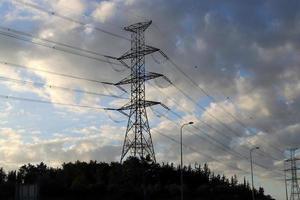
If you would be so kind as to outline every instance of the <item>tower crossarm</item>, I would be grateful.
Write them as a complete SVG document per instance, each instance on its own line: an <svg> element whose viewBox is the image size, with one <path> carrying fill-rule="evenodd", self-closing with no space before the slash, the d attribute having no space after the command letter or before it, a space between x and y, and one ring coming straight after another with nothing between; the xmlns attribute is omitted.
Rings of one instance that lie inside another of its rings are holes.
<svg viewBox="0 0 300 200"><path fill-rule="evenodd" d="M124 60L133 58L141 56L144 56L155 52L161 50L157 48L151 46L145 45L144 48L134 49L132 49L128 51L120 57L116 59L119 60Z"/></svg>
<svg viewBox="0 0 300 200"><path fill-rule="evenodd" d="M136 23L131 25L124 28L124 30L136 33L136 32L140 31L144 31L152 24L152 20L149 21Z"/></svg>
<svg viewBox="0 0 300 200"><path fill-rule="evenodd" d="M168 110L170 110L167 106L160 102L152 101L148 101L147 100L143 101L137 102L137 104L127 104L123 106L120 108L114 109L116 108L105 108L105 110L112 110L121 111L133 109L138 105L138 107L148 107L156 105L160 105L164 108Z"/></svg>
<svg viewBox="0 0 300 200"><path fill-rule="evenodd" d="M300 180L300 178L296 178L292 179L286 179L286 181L287 181Z"/></svg>
<svg viewBox="0 0 300 200"><path fill-rule="evenodd" d="M300 160L300 158L296 158L292 159L286 159L285 162L298 161Z"/></svg>
<svg viewBox="0 0 300 200"><path fill-rule="evenodd" d="M283 171L289 171L296 170L300 170L300 168L292 168L290 169L286 169Z"/></svg>
<svg viewBox="0 0 300 200"><path fill-rule="evenodd" d="M153 79L160 77L164 77L164 75L162 74L157 73L153 72L147 72L144 76L140 77L133 77L131 76L127 77L115 84L113 85L121 85L134 83L139 80L143 80L145 81Z"/></svg>

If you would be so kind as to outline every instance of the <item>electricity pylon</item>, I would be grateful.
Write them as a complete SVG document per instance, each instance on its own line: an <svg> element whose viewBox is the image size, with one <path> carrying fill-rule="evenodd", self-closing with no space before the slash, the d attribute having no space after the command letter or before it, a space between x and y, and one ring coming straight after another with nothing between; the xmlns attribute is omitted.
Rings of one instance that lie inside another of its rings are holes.
<svg viewBox="0 0 300 200"><path fill-rule="evenodd" d="M158 48L152 47L145 44L145 30L151 25L152 21L148 21L146 22L142 22L131 25L124 28L127 31L131 32L131 49L121 56L117 58L111 57L121 62L123 65L131 70L130 75L117 83L111 84L120 88L123 85L130 84L131 88L130 96L130 102L117 109L111 108L107 108L107 110L115 110L120 112L128 117L128 121L121 157L121 162L129 151L131 156L144 158L149 155L152 161L156 162L155 155L146 109L147 107L160 104L165 108L168 109L167 107L159 102L153 101L149 101L145 99L145 81L152 79L162 77L168 80L164 75L152 72L146 72L145 67L145 56L155 52L160 51ZM130 60L131 64L127 64L126 60Z"/></svg>
<svg viewBox="0 0 300 200"><path fill-rule="evenodd" d="M299 167L298 169L296 161L300 159L295 157L295 155L297 148L291 148L293 149L289 149L290 153L290 159L285 160L286 163L290 163L290 168L284 170L286 171L290 171L291 173L291 179L286 179L286 181L291 181L291 189L290 200L300 200L300 192L298 183L297 170L299 170Z"/></svg>

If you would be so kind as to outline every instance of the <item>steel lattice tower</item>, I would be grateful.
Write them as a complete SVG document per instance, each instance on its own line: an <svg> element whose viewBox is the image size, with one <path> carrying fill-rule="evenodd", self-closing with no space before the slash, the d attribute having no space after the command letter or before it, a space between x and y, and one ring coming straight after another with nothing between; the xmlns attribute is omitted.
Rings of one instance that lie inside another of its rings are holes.
<svg viewBox="0 0 300 200"><path fill-rule="evenodd" d="M291 181L291 189L290 200L300 200L300 194L297 175L297 170L298 170L296 161L299 160L299 159L295 157L295 155L297 148L292 148L294 149L289 149L290 153L290 159L287 159L286 162L289 163L290 163L290 168L284 170L287 171L291 171L291 179L286 179L287 181Z"/></svg>
<svg viewBox="0 0 300 200"><path fill-rule="evenodd" d="M121 85L130 84L131 88L130 98L130 102L118 109L109 108L106 110L117 110L128 117L128 121L121 157L121 162L127 154L130 151L131 156L144 158L149 155L152 161L156 162L154 149L148 120L146 108L155 105L160 104L167 109L169 109L159 102L145 100L145 81L159 77L165 77L161 74L150 72L146 72L145 67L145 56L161 50L154 47L149 46L145 44L145 30L151 25L152 21L147 22L142 22L131 25L124 28L127 31L131 32L131 49L118 58L110 57L120 61L124 65L129 68L131 72L129 76L114 84L113 85L120 87ZM129 59L131 63L130 65L125 62Z"/></svg>

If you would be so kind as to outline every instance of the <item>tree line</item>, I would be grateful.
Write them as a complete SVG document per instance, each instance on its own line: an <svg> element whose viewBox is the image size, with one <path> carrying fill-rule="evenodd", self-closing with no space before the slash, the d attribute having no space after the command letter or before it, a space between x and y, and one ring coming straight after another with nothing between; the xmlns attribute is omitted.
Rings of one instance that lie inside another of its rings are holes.
<svg viewBox="0 0 300 200"><path fill-rule="evenodd" d="M15 189L18 184L38 184L40 193L40 199L45 200L86 199L91 200L95 199L112 200L122 199L123 200L173 200L180 199L180 167L173 164L166 163L160 164L154 163L147 159L140 159L131 157L122 163L114 162L109 163L92 161L88 162L63 163L59 168L48 167L43 163L36 165L29 164L21 166L18 170L6 172L0 168L0 199L5 199L9 200L14 198ZM229 178L224 175L216 174L211 171L207 164L194 166L186 166L183 168L184 184L184 199L195 200L251 200L251 189L248 182L244 179L243 183L239 183L235 175ZM272 197L264 194L264 189L260 188L254 191L257 200L271 200Z"/></svg>

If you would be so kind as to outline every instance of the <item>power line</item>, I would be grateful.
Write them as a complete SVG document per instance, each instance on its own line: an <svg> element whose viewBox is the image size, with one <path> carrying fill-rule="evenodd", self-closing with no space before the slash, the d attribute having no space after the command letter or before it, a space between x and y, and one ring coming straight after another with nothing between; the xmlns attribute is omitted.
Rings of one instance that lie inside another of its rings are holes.
<svg viewBox="0 0 300 200"><path fill-rule="evenodd" d="M254 119L254 117L249 114L246 113L241 111L241 109L236 105L237 104L230 99L232 98L227 97L226 100L227 100L233 104L237 109L237 111L243 115L247 115L245 116L250 119ZM283 151L276 147L276 145L280 146L280 144L278 142L274 141L272 142L276 143L275 146L271 144L270 145L274 148L275 148L281 152L279 153L284 153ZM266 133L270 133L268 132L270 131L264 128L259 128ZM253 87L252 90L250 91L251 93L254 89ZM224 93L223 96L225 96ZM251 129L250 129L251 131L253 130Z"/></svg>
<svg viewBox="0 0 300 200"><path fill-rule="evenodd" d="M207 133L198 127L196 126L192 126L196 129L202 133L210 139L216 143L219 144L222 149L226 151L232 155L233 155L234 152L236 157L237 156L242 159L248 160L248 157L245 156L238 152L234 150L229 148L228 146L211 136ZM208 139L191 131L187 131L198 137L207 141L211 143ZM221 136L226 136L227 139L227 136L222 134L223 133L218 131L218 130L211 126L207 123L201 120L199 121L203 123L204 123L219 133L220 133ZM165 117L168 120L178 126L180 126L179 124L172 120L167 116L165 114L161 114L160 112L160 115ZM175 112L171 110L169 111L174 115L179 118L181 118L181 116ZM268 169L268 168L260 164L256 163L255 164L257 165L261 167L261 168ZM177 106L179 104L173 101ZM231 152L229 151L232 151L232 153ZM281 173L280 175L282 175Z"/></svg>
<svg viewBox="0 0 300 200"><path fill-rule="evenodd" d="M191 131L187 131L189 132L196 136L209 142L212 144L214 144L210 142L213 141L220 145L221 148L231 154L232 154L232 152L228 151L232 149L230 149L223 143L211 136L196 126L192 126L196 129L202 133L206 136L208 137L208 138L203 137L202 135L199 135ZM174 121L172 120L167 116L163 114L160 114L169 121L173 123L174 124L179 127L180 125ZM238 152L235 152L234 150L231 150L235 153L240 157L238 158L244 158L244 156ZM175 115L178 113L172 112L174 111L170 111ZM209 138L210 139L212 140L209 140L208 139Z"/></svg>
<svg viewBox="0 0 300 200"><path fill-rule="evenodd" d="M193 127L201 132L209 138L220 145L222 149L227 151L228 152L232 155L233 154L228 151L233 151L238 157L243 159L248 160L248 158L240 153L235 151L235 150L230 149L229 147L213 137L208 134L204 131L199 128L200 127L193 126ZM213 129L222 136L223 136L230 140L230 138L229 138L217 129L216 129L207 123L201 120L199 121L203 123ZM160 115L164 116L165 118L173 123L178 126L179 126L178 123L175 122L169 118L165 115L160 113ZM167 96L167 98L171 100L176 105L180 106L177 102L172 99L158 88L161 92ZM200 138L204 138L205 139L211 143L210 141L200 135L197 134L193 132L189 131L191 133L196 136ZM181 117L180 115L175 112L171 110L170 111L171 113L180 119ZM255 163L255 164L264 169L270 170L268 168L258 163ZM281 161L269 155L264 152L264 153L270 157L275 160ZM282 176L282 174L278 172L277 173L277 174ZM148 83L151 85L153 84ZM276 169L272 170L275 171ZM244 147L245 149L247 148L245 147Z"/></svg>
<svg viewBox="0 0 300 200"><path fill-rule="evenodd" d="M0 64L17 68L21 68L27 70L37 71L41 72L55 75L70 78L80 80L91 82L95 83L102 84L106 85L108 83L104 81L100 81L95 79L91 79L75 75L71 75L62 73L55 72L42 69L31 67L21 65L13 63L0 60Z"/></svg>
<svg viewBox="0 0 300 200"><path fill-rule="evenodd" d="M193 152L203 156L212 160L216 162L218 162L217 163L235 170L240 171L246 174L249 174L249 172L236 166L234 166L227 164L223 162L219 162L221 161L213 157L203 153L194 148L189 146L184 143L183 142L183 146ZM153 130L153 132L155 132L164 137L174 142L175 143L180 144L180 141L177 140L172 137L169 136L163 133L156 130ZM266 178L260 175L256 175L259 176L262 178ZM282 181L284 180L279 180ZM277 178L276 180L278 180Z"/></svg>
<svg viewBox="0 0 300 200"><path fill-rule="evenodd" d="M100 96L110 97L122 99L129 99L120 96L114 95L103 94L95 92L88 91L77 89L64 87L60 86L52 85L47 84L38 82L28 81L17 79L0 76L0 81L6 81L13 82L19 84L26 84L30 85L34 87L38 86L42 87L46 87L52 89L58 89L66 91L81 93L86 94Z"/></svg>
<svg viewBox="0 0 300 200"><path fill-rule="evenodd" d="M187 98L191 101L199 108L207 113L211 118L215 120L220 124L226 128L231 133L232 133L238 137L242 136L238 132L234 130L228 125L221 120L216 117L216 116L212 114L204 107L198 103L196 102L181 89L177 86L173 84L171 84ZM271 157L276 160L279 160L277 159L271 155L268 155ZM246 142L249 144L251 144L248 141Z"/></svg>
<svg viewBox="0 0 300 200"><path fill-rule="evenodd" d="M217 159L213 157L203 153L204 152L200 152L196 149L187 145L184 143L183 142L183 146L188 149L189 149L194 152L205 157L206 157L227 167L229 167L236 170L241 171L248 174L249 172L240 168L226 164ZM153 131L156 132L160 135L178 144L180 144L180 142L172 137L169 136L163 133L156 130Z"/></svg>
<svg viewBox="0 0 300 200"><path fill-rule="evenodd" d="M162 54L173 66L189 80L195 87L199 88L201 92L211 99L213 102L217 103L217 100L211 95L203 88L198 85L190 76L186 73L171 59L167 56L165 55L167 54L162 53ZM224 106L217 104L223 111L225 113L231 117L233 119L241 126L247 130L251 133L255 134L255 132L251 129L247 127L244 123L231 113L225 108L224 107ZM283 153L283 151L275 146L271 144L269 144L270 146L281 153ZM233 132L235 132L234 130Z"/></svg>
<svg viewBox="0 0 300 200"><path fill-rule="evenodd" d="M76 107L91 109L100 110L104 110L104 108L100 107L94 107L86 105L73 104L65 103L56 102L41 100L28 98L18 97L6 95L1 95L0 93L0 98L9 100L22 101L33 102L35 103L50 104L63 106Z"/></svg>
<svg viewBox="0 0 300 200"><path fill-rule="evenodd" d="M211 139L215 141L214 142L218 143L223 149L225 148L229 150L231 150L228 146L223 144L223 143L218 140L217 140L197 127L193 127L197 129ZM222 136L227 138L229 142L230 140L231 142L231 138L230 138L217 129L212 126L204 121L200 120L200 122L201 122L214 130L219 134ZM161 92L167 96L167 98L171 100L176 105L181 106L177 103L179 102L174 101L159 88L157 89L161 91ZM234 152L241 158L242 155L243 159L247 160L248 158L236 151L232 150ZM181 117L180 115L175 112L171 110L169 111L180 119ZM265 152L264 153L270 157L275 160L282 161L280 160L279 160L270 155ZM268 168L257 163L257 165L265 169L267 169ZM174 122L165 115L161 114L165 117L170 121ZM194 135L199 136L199 135L194 133ZM242 146L244 148L248 150L246 147ZM153 84L148 83L151 85ZM281 173L280 175L282 175Z"/></svg>
<svg viewBox="0 0 300 200"><path fill-rule="evenodd" d="M206 111L208 110L204 107L200 105L196 102L186 93L180 88L174 84L172 83L171 83L174 87L188 99L195 105L199 108L204 111ZM238 133L232 129L226 124L220 120L212 114L208 112L207 113L208 115L217 121L222 125L227 128L230 132L230 133L234 133L236 136L240 137L239 133ZM212 126L206 122L202 120L200 120L201 122L210 128L211 128L221 135L223 135L228 139L231 140L230 138L222 133L222 131L220 131ZM276 158L271 155L266 153L268 156L275 160L281 161L281 160ZM174 101L173 101L177 106L178 104L178 103ZM168 98L169 96L164 93ZM248 141L246 142L249 144L251 144ZM159 90L162 92L160 89ZM181 117L180 115L179 117ZM244 148L246 148L245 146Z"/></svg>
<svg viewBox="0 0 300 200"><path fill-rule="evenodd" d="M55 45L63 46L69 48L80 51L92 54L103 57L110 57L110 56L93 51L86 49L78 47L77 47L67 44L55 41L44 38L42 38L32 34L18 30L6 27L0 26L0 29L4 30L2 31L7 31L12 33L22 35L28 37L34 38L34 39L46 42L51 43Z"/></svg>
<svg viewBox="0 0 300 200"><path fill-rule="evenodd" d="M219 147L220 147L224 150L231 154L231 155L239 157L241 159L248 161L248 157L245 156L238 152L234 150L229 148L228 146L211 136L207 133L198 127L196 126L192 126L203 134L205 135L213 141L220 145ZM210 140L206 140L208 139L204 137L203 136L191 131L187 131L198 137L202 139L204 139L212 144L213 144ZM163 115L167 120L173 123L177 126L180 127L180 125L165 115ZM256 162L253 164L255 164L260 167L264 169L270 170L268 168ZM277 172L277 174L278 174L282 176L283 175ZM173 113L176 113L172 111L170 111ZM271 170L273 171L277 170L275 169L276 170Z"/></svg>
<svg viewBox="0 0 300 200"><path fill-rule="evenodd" d="M23 69L25 70L29 70L34 71L46 73L58 76L65 77L73 79L85 81L93 83L101 84L105 90L109 93L110 93L106 86L110 86L111 85L109 82L101 81L94 79L90 79L88 78L75 75L72 75L61 73L51 71L37 68L31 67L26 66L1 60L0 59L0 64L2 64L6 66ZM117 87L124 92L122 95L118 95L118 96L122 96L123 94L127 93L124 89L120 87L121 88ZM109 94L113 96L115 95L113 94Z"/></svg>
<svg viewBox="0 0 300 200"><path fill-rule="evenodd" d="M175 62L168 57L166 57L175 68L183 74L186 78L190 80L191 83L193 83L193 85L200 89L200 91L212 100L213 102L218 103L218 102L215 97L209 94L205 89L201 87L186 73L182 70L180 68ZM219 104L217 104L221 109L233 119L241 126L253 134L256 134L251 128L247 127L247 125L237 117L229 111L223 106ZM276 146L271 144L269 144L270 146L279 152L283 154L285 152ZM226 98L235 106L236 106L234 102L229 98ZM269 132L263 129L262 129L263 131L267 132ZM250 118L254 118L252 117L250 116ZM165 54L162 55L166 56Z"/></svg>
<svg viewBox="0 0 300 200"><path fill-rule="evenodd" d="M37 45L41 46L55 50L83 57L87 58L106 63L111 64L118 65L124 67L126 67L124 65L117 63L111 62L107 60L99 58L100 57L95 57L95 55L104 57L107 59L112 57L102 54L88 50L65 44L53 41L50 42L50 40L46 40L39 38L32 37L34 40L26 37L30 37L25 35L20 34L22 33L17 33L0 31L0 35L11 38L31 43ZM67 47L70 49L65 49L60 46ZM83 52L86 54L81 53L79 52ZM59 46L54 46L56 45L61 45ZM88 55L88 54L92 54L93 55ZM47 43L52 43L50 44Z"/></svg>
<svg viewBox="0 0 300 200"><path fill-rule="evenodd" d="M77 20L71 18L54 11L50 11L46 9L35 4L33 4L26 2L18 0L12 0L20 4L22 4L26 6L40 11L48 14L65 20L82 26L84 27L89 26L91 27L91 26L90 24ZM112 36L118 38L123 39L129 41L131 40L123 36L106 30L95 26L92 26L93 29L95 29L95 30Z"/></svg>
<svg viewBox="0 0 300 200"><path fill-rule="evenodd" d="M164 58L165 57L181 74L182 74L196 87L200 89L200 91L208 97L214 102L217 103L217 100L211 95L203 88L198 85L193 79L178 66L172 59L167 56L164 52L160 51L160 52ZM227 110L224 106L217 104L217 105L221 107L222 110L232 118L241 126L246 129L251 133L256 134L253 130L249 128L240 120L234 115ZM281 154L284 153L282 150L271 144L269 144L270 146L281 153ZM155 26L160 32L162 34L158 27L159 26Z"/></svg>

